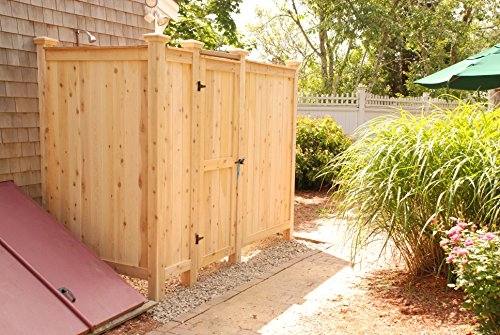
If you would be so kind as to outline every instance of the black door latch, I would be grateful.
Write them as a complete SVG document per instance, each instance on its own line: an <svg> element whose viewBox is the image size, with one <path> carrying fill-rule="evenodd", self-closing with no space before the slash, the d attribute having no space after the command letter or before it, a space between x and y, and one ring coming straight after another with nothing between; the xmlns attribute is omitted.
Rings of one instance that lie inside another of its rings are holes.
<svg viewBox="0 0 500 335"><path fill-rule="evenodd" d="M69 300L69 301L73 303L77 300L76 299L72 292L68 289L64 287L62 287L58 289L61 294L65 296L65 298Z"/></svg>
<svg viewBox="0 0 500 335"><path fill-rule="evenodd" d="M196 233L195 236L195 244L198 245L201 240L205 238L204 237L199 235L199 234Z"/></svg>
<svg viewBox="0 0 500 335"><path fill-rule="evenodd" d="M237 160L236 159L235 164L242 165L244 164L245 158L241 158Z"/></svg>
<svg viewBox="0 0 500 335"><path fill-rule="evenodd" d="M201 91L201 89L206 87L206 85L204 85L201 81L197 81L197 91Z"/></svg>

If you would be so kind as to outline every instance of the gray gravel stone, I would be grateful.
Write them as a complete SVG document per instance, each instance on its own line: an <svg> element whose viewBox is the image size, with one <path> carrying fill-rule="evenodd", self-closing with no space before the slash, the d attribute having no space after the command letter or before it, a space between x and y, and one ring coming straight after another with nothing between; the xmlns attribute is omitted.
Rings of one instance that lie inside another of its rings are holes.
<svg viewBox="0 0 500 335"><path fill-rule="evenodd" d="M219 264L217 269L210 271L210 266L206 271L201 271L198 283L190 288L184 287L177 283L169 285L166 291L166 295L164 299L150 311L154 319L160 322L165 323L172 320L181 314L189 312L204 303L209 301L214 298L222 295L228 291L238 286L246 283L257 277L265 274L272 269L306 253L314 249L313 244L305 242L293 241L275 240L257 252L248 261L230 265L223 265Z"/></svg>

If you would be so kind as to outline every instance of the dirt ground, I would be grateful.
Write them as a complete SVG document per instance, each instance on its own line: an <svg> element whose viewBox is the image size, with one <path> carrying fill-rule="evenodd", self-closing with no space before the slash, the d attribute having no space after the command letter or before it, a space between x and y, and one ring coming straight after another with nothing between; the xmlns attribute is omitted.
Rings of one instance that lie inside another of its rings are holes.
<svg viewBox="0 0 500 335"><path fill-rule="evenodd" d="M354 284L353 295L340 297L339 309L334 306L322 308L320 313L315 313L314 318L329 318L329 323L336 324L335 330L343 334L378 334L382 335L397 334L473 334L475 321L473 316L462 308L463 294L447 287L447 280L443 277L430 276L415 278L408 275L402 266L393 265L387 268L369 271L363 274L359 281ZM331 218L326 218L334 209L335 205L329 202L327 192L297 192L295 201L296 213L296 231L312 232Z"/></svg>
<svg viewBox="0 0 500 335"><path fill-rule="evenodd" d="M300 323L304 324L303 330L310 334L378 334L382 335L397 334L455 334L460 335L472 334L475 322L473 316L461 308L463 297L460 292L447 288L445 278L431 276L416 278L409 277L401 267L392 267L384 269L368 271L344 284L349 286L349 294L339 294L325 300L320 306L316 306L314 313L300 317ZM328 197L326 192L297 192L295 204L295 231L313 232L320 220L324 226L332 207L327 201ZM160 324L145 314L108 333L112 335L142 335L158 327ZM262 334L276 334L270 328Z"/></svg>

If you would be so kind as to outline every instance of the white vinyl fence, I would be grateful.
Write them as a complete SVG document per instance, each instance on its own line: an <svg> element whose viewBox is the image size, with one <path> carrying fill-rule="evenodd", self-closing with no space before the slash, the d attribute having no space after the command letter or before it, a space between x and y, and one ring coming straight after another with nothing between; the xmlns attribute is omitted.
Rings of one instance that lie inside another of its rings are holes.
<svg viewBox="0 0 500 335"><path fill-rule="evenodd" d="M455 107L457 103L444 100L431 98L425 93L420 97L390 98L392 97L374 95L366 91L366 87L359 87L356 93L345 94L332 96L299 96L298 114L313 117L322 117L329 116L338 122L347 134L352 134L356 128L368 120L384 115L397 113L402 109L415 114L421 114L430 111L432 107L437 107L445 109Z"/></svg>

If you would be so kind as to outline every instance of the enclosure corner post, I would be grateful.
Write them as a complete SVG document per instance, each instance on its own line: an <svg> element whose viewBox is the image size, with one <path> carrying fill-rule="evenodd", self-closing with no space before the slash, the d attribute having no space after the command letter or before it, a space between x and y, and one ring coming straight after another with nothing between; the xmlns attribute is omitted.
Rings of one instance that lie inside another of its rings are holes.
<svg viewBox="0 0 500 335"><path fill-rule="evenodd" d="M357 89L357 99L358 103L357 118L357 123L356 127L358 127L365 122L365 118L366 102L367 95L366 90L367 92L367 87L363 85L359 85Z"/></svg>
<svg viewBox="0 0 500 335"><path fill-rule="evenodd" d="M292 153L291 155L292 159L291 166L290 195L290 199L289 228L284 231L284 235L285 239L290 240L293 238L294 222L294 208L295 186L295 180L296 148L296 141L297 119L298 97L298 71L301 63L297 61L291 60L286 62L286 66L295 70L294 85L292 100L293 107L292 108L293 112L292 123L292 138L291 149Z"/></svg>
<svg viewBox="0 0 500 335"><path fill-rule="evenodd" d="M245 132L248 122L247 115L245 112L245 104L246 70L246 57L250 53L246 50L238 48L232 48L229 52L240 57L240 65L238 77L239 81L238 91L236 95L235 103L235 107L238 111L238 147L235 148L238 159L243 158L247 158L247 133ZM243 165L236 181L236 199L234 227L235 237L235 252L229 256L229 263L241 262L241 252L243 241L243 229L244 213L242 210L243 192L244 180L246 173L245 169Z"/></svg>
<svg viewBox="0 0 500 335"><path fill-rule="evenodd" d="M148 169L147 177L148 183L147 210L148 242L148 295L150 299L158 301L162 299L164 295L165 272L164 235L160 229L167 218L166 206L164 202L164 192L166 180L165 176L166 170L165 164L160 154L164 151L159 143L164 134L166 128L163 107L165 100L165 94L162 88L162 79L166 71L166 48L165 44L169 41L169 37L162 34L151 33L143 35L148 47L148 120L147 124L148 130Z"/></svg>
<svg viewBox="0 0 500 335"><path fill-rule="evenodd" d="M192 52L192 78L191 93L192 109L191 113L192 117L191 122L191 141L192 145L191 152L191 176L190 184L191 190L190 199L191 203L190 224L190 234L193 239L197 232L200 219L200 210L199 205L201 202L202 186L203 178L201 149L201 131L200 127L201 123L201 93L196 90L197 82L200 78L200 51L205 43L194 40L184 40L180 42L181 47ZM190 270L181 274L181 280L182 284L191 286L195 284L198 276L199 260L199 251L196 244L191 241L190 246L190 253L191 265Z"/></svg>
<svg viewBox="0 0 500 335"><path fill-rule="evenodd" d="M60 44L58 40L47 37L37 37L32 40L36 46L37 56L37 65L38 71L37 75L38 89L38 100L39 122L40 135L41 177L41 184L42 204L44 208L47 208L46 168L47 170L45 147L46 133L45 129L47 126L45 106L46 84L45 85L47 68L46 61L46 53L45 48L50 47L54 47Z"/></svg>

